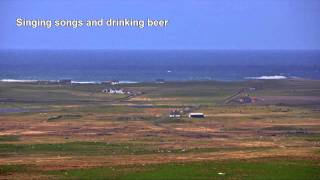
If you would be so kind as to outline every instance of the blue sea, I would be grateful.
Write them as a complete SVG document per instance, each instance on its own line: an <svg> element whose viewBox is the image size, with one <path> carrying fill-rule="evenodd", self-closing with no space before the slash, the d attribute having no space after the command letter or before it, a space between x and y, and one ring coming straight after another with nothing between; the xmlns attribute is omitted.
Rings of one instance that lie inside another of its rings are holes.
<svg viewBox="0 0 320 180"><path fill-rule="evenodd" d="M117 80L123 82L153 82L157 79L163 79L167 81L192 81L196 80L239 81L250 79L272 79L293 78L320 79L320 51L257 51L220 51L198 50L127 50L113 50L24 50L2 50L0 53L0 81L27 80L52 80L71 79L77 82L99 82L113 80Z"/></svg>

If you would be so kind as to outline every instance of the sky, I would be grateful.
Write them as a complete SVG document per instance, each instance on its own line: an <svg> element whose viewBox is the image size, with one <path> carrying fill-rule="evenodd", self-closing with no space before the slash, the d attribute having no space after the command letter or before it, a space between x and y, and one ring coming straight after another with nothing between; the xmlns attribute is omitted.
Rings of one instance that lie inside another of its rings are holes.
<svg viewBox="0 0 320 180"><path fill-rule="evenodd" d="M320 0L314 0L160 0L51 0L0 0L0 49L104 49L118 49L122 50L133 49L207 49L211 50L232 49L276 49L320 49ZM85 27L76 29L70 28L38 28L16 27L16 18L33 19L48 19L52 20L65 19L79 20L116 18L153 19L169 19L169 25L164 28L157 28L111 27L89 28Z"/></svg>

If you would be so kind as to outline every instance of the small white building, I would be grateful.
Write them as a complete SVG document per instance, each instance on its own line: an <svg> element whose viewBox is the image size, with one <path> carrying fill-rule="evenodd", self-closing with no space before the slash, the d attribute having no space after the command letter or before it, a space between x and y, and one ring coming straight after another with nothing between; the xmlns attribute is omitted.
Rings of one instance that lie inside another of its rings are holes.
<svg viewBox="0 0 320 180"><path fill-rule="evenodd" d="M189 118L205 118L205 115L202 113L189 113Z"/></svg>

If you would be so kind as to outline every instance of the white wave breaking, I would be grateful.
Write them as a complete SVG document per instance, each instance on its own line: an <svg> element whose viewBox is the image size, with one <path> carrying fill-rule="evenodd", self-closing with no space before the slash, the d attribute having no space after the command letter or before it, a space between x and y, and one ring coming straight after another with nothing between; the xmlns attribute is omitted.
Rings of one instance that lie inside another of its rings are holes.
<svg viewBox="0 0 320 180"><path fill-rule="evenodd" d="M90 81L71 81L72 84L99 84L102 82Z"/></svg>
<svg viewBox="0 0 320 180"><path fill-rule="evenodd" d="M29 83L38 82L38 80L29 80L15 79L2 79L1 82L5 82L20 83Z"/></svg>
<svg viewBox="0 0 320 180"><path fill-rule="evenodd" d="M61 81L59 80L36 80L20 79L1 79L0 82L17 83L36 83L44 81L46 82L53 83L58 83ZM100 81L71 81L71 84L102 84L102 82ZM138 83L140 82L132 81L119 81L119 84L133 84Z"/></svg>
<svg viewBox="0 0 320 180"><path fill-rule="evenodd" d="M245 79L249 79L264 80L275 80L288 79L286 78L288 77L279 75L276 75L272 76L267 76L253 77L248 77Z"/></svg>
<svg viewBox="0 0 320 180"><path fill-rule="evenodd" d="M135 84L139 82L133 81L119 81L119 84Z"/></svg>

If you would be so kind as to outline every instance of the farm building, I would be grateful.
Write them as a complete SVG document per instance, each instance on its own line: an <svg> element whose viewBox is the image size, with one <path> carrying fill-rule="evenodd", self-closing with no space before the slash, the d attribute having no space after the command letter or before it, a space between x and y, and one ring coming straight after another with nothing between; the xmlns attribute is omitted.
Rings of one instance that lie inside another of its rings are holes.
<svg viewBox="0 0 320 180"><path fill-rule="evenodd" d="M202 113L189 113L189 118L205 118L205 115Z"/></svg>
<svg viewBox="0 0 320 180"><path fill-rule="evenodd" d="M175 110L176 111L172 111L169 115L170 118L180 118L181 117L181 113L179 111Z"/></svg>
<svg viewBox="0 0 320 180"><path fill-rule="evenodd" d="M131 94L131 92L127 91L126 91L123 89L115 89L111 88L109 89L105 89L102 91L103 93L112 94Z"/></svg>

